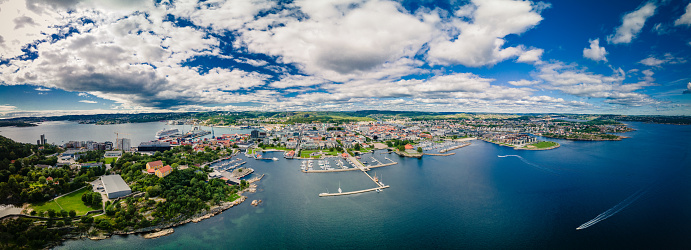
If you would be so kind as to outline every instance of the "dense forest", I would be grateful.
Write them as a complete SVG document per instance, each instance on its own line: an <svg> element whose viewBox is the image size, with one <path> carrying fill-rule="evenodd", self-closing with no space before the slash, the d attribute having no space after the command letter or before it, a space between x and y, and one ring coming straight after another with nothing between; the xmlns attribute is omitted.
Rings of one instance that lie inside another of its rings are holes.
<svg viewBox="0 0 691 250"><path fill-rule="evenodd" d="M36 145L14 142L13 140L0 136L0 180L0 203L16 203L45 201L57 195L77 189L85 185L85 182L105 173L105 167L87 168L79 170L73 170L68 167L60 168L39 168L35 166L39 164L54 166L57 162L57 158L54 154L60 151L58 147L51 145L44 145L42 148ZM53 181L46 181L47 177L52 177Z"/></svg>

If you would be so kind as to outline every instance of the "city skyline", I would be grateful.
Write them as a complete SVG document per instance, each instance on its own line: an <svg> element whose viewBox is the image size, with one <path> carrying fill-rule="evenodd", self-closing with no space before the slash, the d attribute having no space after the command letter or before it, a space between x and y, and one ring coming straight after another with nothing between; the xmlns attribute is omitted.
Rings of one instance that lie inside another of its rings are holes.
<svg viewBox="0 0 691 250"><path fill-rule="evenodd" d="M691 115L691 77L687 71L691 51L691 23L691 3L687 1L616 1L604 3L593 1L467 1L462 2L374 1L297 1L293 2L253 1L160 2L146 1L9 1L0 2L0 20L7 25L0 26L0 118L40 115L167 111L256 110L266 111L353 110L396 110L523 113L593 113Z"/></svg>

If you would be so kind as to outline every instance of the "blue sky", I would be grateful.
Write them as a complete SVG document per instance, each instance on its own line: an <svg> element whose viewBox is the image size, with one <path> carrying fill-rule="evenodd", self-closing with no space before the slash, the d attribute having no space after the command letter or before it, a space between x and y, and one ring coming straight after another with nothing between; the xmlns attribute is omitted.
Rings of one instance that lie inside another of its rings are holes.
<svg viewBox="0 0 691 250"><path fill-rule="evenodd" d="M323 1L279 1L245 0L183 1L4 0L0 4L0 40L0 117L45 115L161 111L240 110L359 110L363 109L519 113L532 112L691 115L691 74L689 70L691 51L691 5L688 0L668 1L522 1L496 0L474 1L373 1L351 0Z"/></svg>

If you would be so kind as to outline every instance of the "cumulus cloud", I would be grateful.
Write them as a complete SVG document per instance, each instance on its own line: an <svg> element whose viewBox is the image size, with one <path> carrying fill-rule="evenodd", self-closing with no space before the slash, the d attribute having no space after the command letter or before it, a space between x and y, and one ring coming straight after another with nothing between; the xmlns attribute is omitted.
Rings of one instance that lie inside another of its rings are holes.
<svg viewBox="0 0 691 250"><path fill-rule="evenodd" d="M21 16L14 19L13 21L15 24L14 30L22 28L26 26L37 26L38 24L30 17L25 16Z"/></svg>
<svg viewBox="0 0 691 250"><path fill-rule="evenodd" d="M519 57L519 62L537 61L543 50L526 50L522 45L511 47L505 47L505 37L511 34L521 34L535 26L543 19L539 13L545 6L537 6L527 1L491 0L489 1L474 1L470 4L463 6L454 13L458 19L451 22L445 23L444 34L430 43L427 58L431 63L444 65L457 64L473 67L492 65L510 58Z"/></svg>
<svg viewBox="0 0 691 250"><path fill-rule="evenodd" d="M94 104L98 103L97 101L85 100L81 100L77 102L83 103Z"/></svg>
<svg viewBox="0 0 691 250"><path fill-rule="evenodd" d="M641 64L643 64L647 66L656 67L662 66L664 64L679 64L686 63L686 59L685 59L681 57L676 57L670 53L666 53L659 59L652 55L638 62Z"/></svg>
<svg viewBox="0 0 691 250"><path fill-rule="evenodd" d="M589 48L585 48L583 51L583 57L588 58L595 61L602 61L607 62L606 56L607 52L604 47L600 47L599 44L599 39L595 39L593 40L589 40L590 46Z"/></svg>
<svg viewBox="0 0 691 250"><path fill-rule="evenodd" d="M657 7L654 2L651 1L640 7L634 11L626 14L622 19L622 25L617 28L614 34L607 37L608 42L612 44L616 44L629 43L639 34L645 23L648 18L654 15Z"/></svg>
<svg viewBox="0 0 691 250"><path fill-rule="evenodd" d="M34 89L37 91L43 91L43 92L47 91L51 91L51 89L40 87Z"/></svg>
<svg viewBox="0 0 691 250"><path fill-rule="evenodd" d="M683 94L691 94L691 82L690 82L688 83L687 84L687 89L683 91Z"/></svg>
<svg viewBox="0 0 691 250"><path fill-rule="evenodd" d="M604 98L606 103L616 104L630 106L639 106L656 103L656 101L645 94L634 92L655 84L650 82L624 83L626 76L622 69L613 69L613 74L608 76L600 74L595 74L578 68L574 65L566 65L560 62L556 62L542 66L536 76L548 84L542 86L547 89L559 90L564 93L581 97L596 98Z"/></svg>
<svg viewBox="0 0 691 250"><path fill-rule="evenodd" d="M534 85L539 83L541 81L531 81L523 79L522 80L514 81L508 81L509 84L516 86L529 86Z"/></svg>
<svg viewBox="0 0 691 250"><path fill-rule="evenodd" d="M519 62L523 62L530 63L532 62L537 64L541 63L541 57L544 51L543 49L532 49L527 51L526 51L520 55L516 61Z"/></svg>
<svg viewBox="0 0 691 250"><path fill-rule="evenodd" d="M0 27L0 55L3 62L0 66L0 82L6 85L35 84L41 89L60 89L76 92L85 99L92 96L113 101L117 110L231 110L398 109L402 105L411 110L452 110L520 112L540 110L570 111L593 106L577 100L539 95L531 86L561 91L579 98L602 97L613 103L632 103L649 98L636 92L649 83L623 84L623 72L607 76L594 74L568 66L547 71L551 64L542 61L543 49L521 44L513 44L510 37L526 33L542 21L541 11L551 6L542 2L498 0L471 1L448 13L444 10L422 8L413 13L396 1L378 0L301 1L281 2L266 0L163 1L69 0L64 1L30 0L26 3L16 0L2 2L0 22L12 24L15 19L26 16L37 26L25 22L15 32L13 24ZM508 60L536 65L544 75L495 86L494 79L467 72L446 72L445 66L486 67ZM606 62L606 52L598 42L583 54L596 55ZM85 104L96 101L80 100ZM32 56L22 55L29 50Z"/></svg>
<svg viewBox="0 0 691 250"><path fill-rule="evenodd" d="M334 81L345 81L374 70L384 70L402 67L408 69L417 62L411 59L432 36L436 19L432 16L419 18L401 11L402 7L396 2L375 0L366 2L354 1L329 2L325 1L297 1L292 8L266 17L261 20L247 24L248 30L242 30L240 43L245 46L252 52L278 56L282 63L296 63L303 72Z"/></svg>
<svg viewBox="0 0 691 250"><path fill-rule="evenodd" d="M691 3L689 3L686 7L685 13L675 21L675 26L686 25L686 26L690 26L691 24Z"/></svg>

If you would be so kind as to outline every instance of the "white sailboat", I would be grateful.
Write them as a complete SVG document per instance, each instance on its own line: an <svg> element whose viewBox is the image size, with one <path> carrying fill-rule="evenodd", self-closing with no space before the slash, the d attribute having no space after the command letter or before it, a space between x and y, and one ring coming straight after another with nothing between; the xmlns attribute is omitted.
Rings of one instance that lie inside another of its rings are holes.
<svg viewBox="0 0 691 250"><path fill-rule="evenodd" d="M339 180L339 185L338 192L341 193L342 193L341 186L340 187L340 182Z"/></svg>

